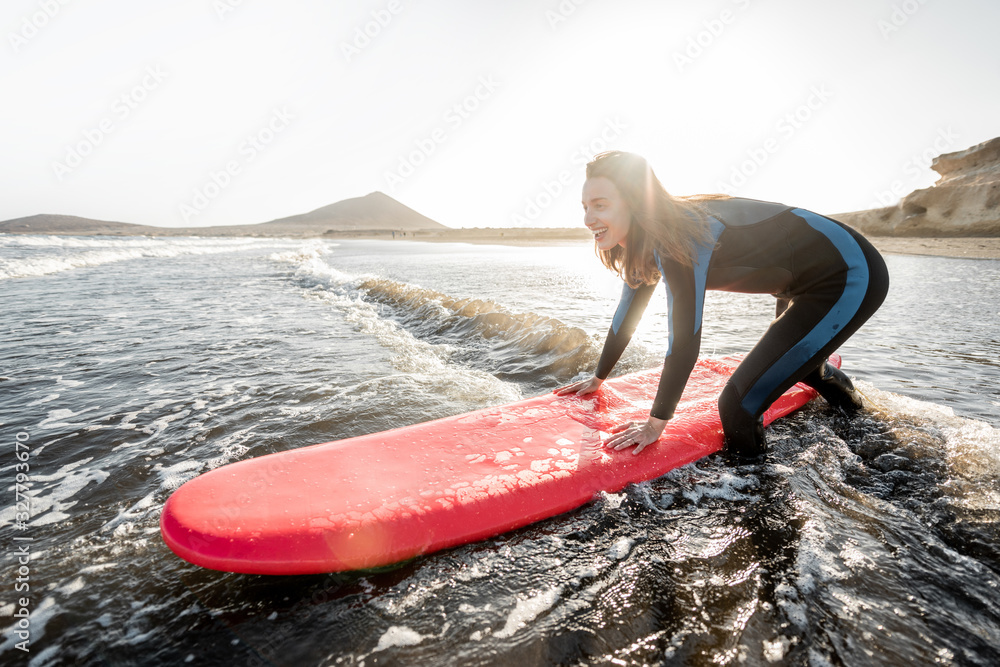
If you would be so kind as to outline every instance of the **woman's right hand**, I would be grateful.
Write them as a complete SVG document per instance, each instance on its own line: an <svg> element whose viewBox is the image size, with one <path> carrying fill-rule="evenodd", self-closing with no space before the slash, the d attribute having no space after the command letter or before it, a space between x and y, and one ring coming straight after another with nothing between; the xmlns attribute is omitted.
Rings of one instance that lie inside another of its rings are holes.
<svg viewBox="0 0 1000 667"><path fill-rule="evenodd" d="M604 381L596 377L591 377L554 390L554 393L559 396L576 395L584 396L595 392L601 385Z"/></svg>

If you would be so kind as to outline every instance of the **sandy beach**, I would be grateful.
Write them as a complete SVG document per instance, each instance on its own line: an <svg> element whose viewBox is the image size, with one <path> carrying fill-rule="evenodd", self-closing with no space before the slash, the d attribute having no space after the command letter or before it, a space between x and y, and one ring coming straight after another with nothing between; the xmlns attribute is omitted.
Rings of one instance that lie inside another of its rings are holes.
<svg viewBox="0 0 1000 667"><path fill-rule="evenodd" d="M518 246L563 245L590 242L590 234L583 227L551 228L460 228L442 230L420 230L404 232L385 230L356 230L320 233L310 230L262 230L247 226L208 229L190 228L163 228L139 226L134 230L88 221L92 223L83 229L62 228L47 226L41 229L5 230L9 233L26 233L89 236L97 235L174 237L181 236L233 238L243 237L358 239L404 240L430 242L448 242ZM975 259L1000 259L1000 237L910 237L866 236L879 251L885 254L903 254Z"/></svg>
<svg viewBox="0 0 1000 667"><path fill-rule="evenodd" d="M981 259L1000 259L1000 237L960 237L938 238L910 237L867 237L878 250L885 254L925 255L958 258Z"/></svg>

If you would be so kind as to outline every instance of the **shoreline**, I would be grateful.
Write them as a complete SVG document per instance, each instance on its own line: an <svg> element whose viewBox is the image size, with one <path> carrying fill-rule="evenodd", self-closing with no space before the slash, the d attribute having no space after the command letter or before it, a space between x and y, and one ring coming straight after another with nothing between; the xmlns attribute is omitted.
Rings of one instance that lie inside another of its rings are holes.
<svg viewBox="0 0 1000 667"><path fill-rule="evenodd" d="M156 234L138 234L155 238L188 237L223 238L290 238L294 239L317 238L328 240L352 239L361 240L395 240L440 243L460 243L517 246L560 246L590 243L590 234L584 228L461 228L444 231L390 231L386 230L329 232L321 234L310 233L270 234L199 234L196 229L188 228L181 230L158 229ZM883 254L930 256L963 259L1000 260L1000 237L899 237L866 235L867 239ZM92 228L73 232L62 231L3 232L0 236L17 236L27 233L34 235L82 236L101 236L122 237L135 235L124 234L119 230Z"/></svg>
<svg viewBox="0 0 1000 667"><path fill-rule="evenodd" d="M899 237L865 236L880 253L888 254L945 257L943 258L1000 260L1000 237ZM590 243L589 235L575 235L535 237L531 234L512 238L501 235L453 235L449 233L444 233L431 237L407 237L402 240L409 240L429 242L450 242L518 246L573 245L580 243Z"/></svg>

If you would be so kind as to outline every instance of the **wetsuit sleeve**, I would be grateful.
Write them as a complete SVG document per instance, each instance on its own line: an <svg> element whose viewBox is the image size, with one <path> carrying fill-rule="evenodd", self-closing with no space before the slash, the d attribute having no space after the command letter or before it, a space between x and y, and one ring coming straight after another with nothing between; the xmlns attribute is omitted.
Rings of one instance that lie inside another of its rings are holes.
<svg viewBox="0 0 1000 667"><path fill-rule="evenodd" d="M673 261L664 259L661 263L661 268L667 288L668 304L669 334L668 348L656 396L650 414L655 418L668 419L672 417L688 379L698 358L701 340L701 322L704 288L699 285L693 268L684 266Z"/></svg>
<svg viewBox="0 0 1000 667"><path fill-rule="evenodd" d="M600 379L606 379L621 356L629 342L642 316L655 289L656 285L644 285L637 288L631 288L627 283L623 285L621 298L606 339L595 376Z"/></svg>

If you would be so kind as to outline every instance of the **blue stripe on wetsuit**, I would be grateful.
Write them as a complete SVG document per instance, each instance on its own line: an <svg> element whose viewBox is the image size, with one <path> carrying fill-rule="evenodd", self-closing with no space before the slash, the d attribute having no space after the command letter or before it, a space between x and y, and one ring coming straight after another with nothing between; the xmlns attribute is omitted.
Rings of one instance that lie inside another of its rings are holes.
<svg viewBox="0 0 1000 667"><path fill-rule="evenodd" d="M667 348L665 356L669 357L673 349L675 331L673 313L674 300L670 285L666 278L658 251L654 251L654 257L658 268L663 279L662 281L665 287L668 307L668 324L669 326Z"/></svg>
<svg viewBox="0 0 1000 667"><path fill-rule="evenodd" d="M617 335L621 327L625 317L632 303L636 290L625 283L621 294L620 301L612 322L612 330Z"/></svg>
<svg viewBox="0 0 1000 667"><path fill-rule="evenodd" d="M848 323L858 311L867 292L869 281L868 263L860 246L844 228L830 220L804 209L792 209L792 213L806 221L811 227L825 236L842 256L848 268L846 282L843 291L835 304L815 327L792 347L778 362L767 369L748 391L740 405L751 414L757 414L773 388L791 375L817 353L831 340L836 330Z"/></svg>
<svg viewBox="0 0 1000 667"><path fill-rule="evenodd" d="M693 335L698 333L702 324L708 272L712 254L721 235L725 229L725 224L710 215L708 219L712 242L699 245L697 249L697 257L694 262L693 269L695 284L695 310ZM672 292L661 262L660 253L654 250L654 256L665 286L668 303L668 317L669 329L667 350L665 356L669 357L673 349L674 337L676 328L674 322L674 296Z"/></svg>

